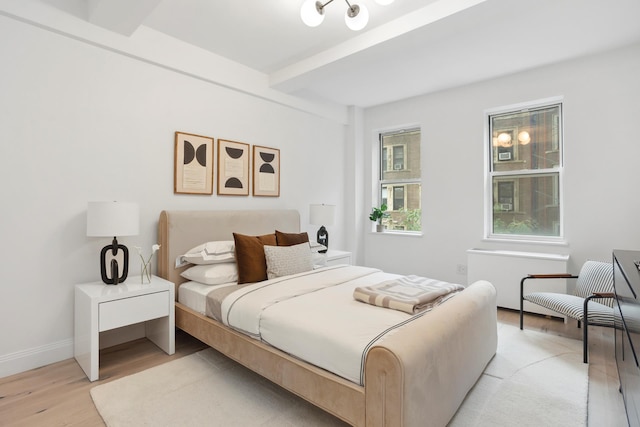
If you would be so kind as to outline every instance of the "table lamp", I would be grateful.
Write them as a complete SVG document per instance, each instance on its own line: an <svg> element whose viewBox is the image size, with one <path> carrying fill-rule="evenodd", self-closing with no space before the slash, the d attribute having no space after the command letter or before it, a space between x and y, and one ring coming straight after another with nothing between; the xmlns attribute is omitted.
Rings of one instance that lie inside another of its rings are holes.
<svg viewBox="0 0 640 427"><path fill-rule="evenodd" d="M105 202L89 202L87 213L87 236L94 237L113 237L112 243L103 248L100 255L101 275L103 283L110 285L116 285L125 281L128 274L129 252L127 247L118 243L116 236L129 236L138 234L139 224L139 209L136 203L109 201ZM120 269L119 257L123 261ZM109 268L107 271L107 263L109 263Z"/></svg>
<svg viewBox="0 0 640 427"><path fill-rule="evenodd" d="M313 225L319 225L321 226L317 233L317 242L327 247L329 246L329 234L325 226L325 225L329 226L334 224L335 210L335 205L313 204L310 207L310 223ZM326 249L318 252L325 253Z"/></svg>

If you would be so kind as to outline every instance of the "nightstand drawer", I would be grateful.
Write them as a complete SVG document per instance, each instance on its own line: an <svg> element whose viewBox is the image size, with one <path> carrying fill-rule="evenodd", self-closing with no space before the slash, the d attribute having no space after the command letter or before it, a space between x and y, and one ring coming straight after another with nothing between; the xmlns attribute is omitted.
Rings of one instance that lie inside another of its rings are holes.
<svg viewBox="0 0 640 427"><path fill-rule="evenodd" d="M101 303L99 305L99 331L104 331L169 315L169 292L158 292L145 295Z"/></svg>
<svg viewBox="0 0 640 427"><path fill-rule="evenodd" d="M332 266L336 265L343 264L351 265L352 261L351 260L351 252L329 249L326 254L326 266Z"/></svg>
<svg viewBox="0 0 640 427"><path fill-rule="evenodd" d="M331 266L343 264L347 264L350 265L351 263L351 257L349 256L345 256L343 257L338 257L330 259L327 259L326 264L327 266Z"/></svg>

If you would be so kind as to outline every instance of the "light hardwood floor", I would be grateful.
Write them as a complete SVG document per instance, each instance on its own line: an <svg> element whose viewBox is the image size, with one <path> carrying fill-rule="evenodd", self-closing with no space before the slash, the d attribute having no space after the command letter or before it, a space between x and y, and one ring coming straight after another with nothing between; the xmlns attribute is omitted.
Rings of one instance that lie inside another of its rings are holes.
<svg viewBox="0 0 640 427"><path fill-rule="evenodd" d="M92 383L86 377L74 358L19 374L0 379L0 426L105 426L92 401L89 391L94 386L117 379L204 349L206 345L177 329L176 334L176 354L168 356L148 340L142 339L105 349L100 352L100 379ZM614 356L613 330L604 328L590 328L589 402L589 426L605 426L614 427L627 425L622 398L618 390L618 379ZM567 323L536 316L525 316L525 328L577 339L581 339L581 332L574 322ZM518 313L499 309L497 318L504 323L518 325Z"/></svg>
<svg viewBox="0 0 640 427"><path fill-rule="evenodd" d="M91 383L75 360L69 359L44 367L0 379L0 426L22 426L27 427L44 426L105 426L90 397L89 390L93 387L199 351L207 346L184 332L176 329L176 353L170 357L151 342L145 338L105 349L100 351L100 379Z"/></svg>

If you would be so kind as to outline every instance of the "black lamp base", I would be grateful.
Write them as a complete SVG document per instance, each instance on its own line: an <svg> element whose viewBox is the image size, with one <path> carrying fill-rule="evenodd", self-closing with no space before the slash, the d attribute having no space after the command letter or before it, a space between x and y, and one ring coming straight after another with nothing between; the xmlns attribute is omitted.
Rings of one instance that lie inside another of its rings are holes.
<svg viewBox="0 0 640 427"><path fill-rule="evenodd" d="M318 243L323 245L328 248L329 246L329 234L325 227L321 226L317 233L317 240L316 240ZM320 253L326 253L327 249L323 250L317 251Z"/></svg>
<svg viewBox="0 0 640 427"><path fill-rule="evenodd" d="M125 281L128 274L128 270L129 252L126 246L118 244L117 239L114 237L111 245L107 245L102 249L100 257L101 271L101 278L104 283L110 285L116 285ZM119 265L117 259L114 258L118 253L118 249L123 250L123 261L122 274L119 276ZM107 254L110 249L113 257L110 262L110 277L107 273Z"/></svg>

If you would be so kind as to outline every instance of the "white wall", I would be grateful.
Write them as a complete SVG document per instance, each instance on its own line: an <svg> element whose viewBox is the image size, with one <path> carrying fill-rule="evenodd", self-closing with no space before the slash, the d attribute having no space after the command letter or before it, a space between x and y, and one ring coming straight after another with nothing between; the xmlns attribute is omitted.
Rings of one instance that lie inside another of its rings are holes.
<svg viewBox="0 0 640 427"><path fill-rule="evenodd" d="M586 259L610 260L612 249L640 249L640 195L637 189L640 179L640 140L637 133L640 113L640 44L623 49L476 84L367 109L364 113L364 157L371 160L377 141L376 131L416 122L422 129L423 219L423 237L411 237L370 233L371 223L365 225L365 252L357 259L364 264L403 274L416 274L465 283L466 277L455 272L458 264L466 265L466 249L477 247L571 254L569 266L575 272ZM500 244L483 241L484 113L486 109L546 98L564 95L565 192L565 222L566 246ZM367 161L364 173L366 206L377 204L368 195L377 191L371 183L372 161Z"/></svg>
<svg viewBox="0 0 640 427"><path fill-rule="evenodd" d="M0 377L72 356L73 320L73 288L76 283L99 280L99 250L109 239L86 238L86 205L91 200L137 201L141 209L141 227L139 236L120 238L120 242L130 247L137 245L149 251L157 236L157 218L162 209L239 209L292 208L301 211L302 228L314 236L317 227L308 225L308 204L327 203L338 205L338 221L330 230L333 247L344 247L343 231L345 125L207 82L0 15L0 116L1 142L0 167L2 214L0 225L2 267L0 271ZM173 195L174 131L188 132L281 149L281 197L275 198ZM140 270L134 249L130 268L133 275Z"/></svg>

